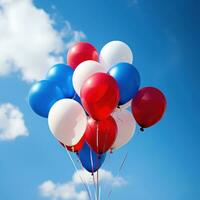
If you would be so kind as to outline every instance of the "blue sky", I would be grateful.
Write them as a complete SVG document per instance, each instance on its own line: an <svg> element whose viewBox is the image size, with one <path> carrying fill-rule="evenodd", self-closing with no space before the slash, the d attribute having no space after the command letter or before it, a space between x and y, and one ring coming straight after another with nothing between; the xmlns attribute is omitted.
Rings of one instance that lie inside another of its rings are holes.
<svg viewBox="0 0 200 200"><path fill-rule="evenodd" d="M200 83L199 76L200 14L199 15L200 4L198 0L180 0L156 1L138 0L96 1L48 0L44 1L36 0L31 3L26 0L22 0L26 6L18 4L13 6L13 0L7 5L6 0L0 0L0 79L0 106L8 103L12 105L11 109L17 109L17 119L24 122L16 132L29 136L9 138L0 141L0 199L11 200L34 200L51 199L51 197L44 197L40 194L39 187L44 181L51 180L55 183L66 183L71 181L74 169L66 153L49 132L47 120L37 116L31 111L27 102L27 95L33 80L39 80L49 66L60 60L65 60L66 47L62 47L62 43L67 44L81 38L90 42L96 46L99 51L104 44L112 40L121 40L129 44L134 53L134 63L141 75L142 86L154 86L160 88L165 94L168 102L166 114L160 123L146 130L144 134L140 133L139 128L130 143L112 155L105 163L104 168L112 172L114 177L117 172L124 155L128 152L128 158L120 175L126 180L127 184L114 189L111 198L116 200L120 199L155 200L196 200L200 195L200 137L198 127L200 121L199 106L200 98L199 87ZM36 34L41 32L41 38L37 39L31 30L39 30ZM14 26L23 37L12 31ZM6 126L0 125L0 136ZM15 128L15 120L8 125ZM50 18L55 21L53 26L50 22ZM26 130L18 131L25 126ZM32 12L25 12L28 8ZM77 191L82 190L79 185ZM8 18L12 13L14 17ZM43 25L49 23L48 27Z"/></svg>

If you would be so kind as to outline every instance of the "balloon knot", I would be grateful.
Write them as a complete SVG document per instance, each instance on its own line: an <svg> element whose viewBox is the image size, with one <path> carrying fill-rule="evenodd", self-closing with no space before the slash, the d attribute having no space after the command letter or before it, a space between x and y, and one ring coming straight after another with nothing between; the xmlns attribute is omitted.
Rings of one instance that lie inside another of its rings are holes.
<svg viewBox="0 0 200 200"><path fill-rule="evenodd" d="M120 106L118 104L117 108L120 109Z"/></svg>
<svg viewBox="0 0 200 200"><path fill-rule="evenodd" d="M144 132L144 128L142 126L140 129L141 132Z"/></svg>
<svg viewBox="0 0 200 200"><path fill-rule="evenodd" d="M91 176L94 176L94 173L92 171Z"/></svg>

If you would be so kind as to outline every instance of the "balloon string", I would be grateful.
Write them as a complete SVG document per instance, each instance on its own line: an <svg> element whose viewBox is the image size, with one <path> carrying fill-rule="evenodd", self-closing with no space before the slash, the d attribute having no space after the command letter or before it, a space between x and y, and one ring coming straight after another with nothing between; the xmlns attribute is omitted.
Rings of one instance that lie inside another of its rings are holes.
<svg viewBox="0 0 200 200"><path fill-rule="evenodd" d="M79 156L78 159L79 163L81 163L80 165L83 171L86 171L84 168L81 162ZM92 197L91 191L89 186L88 184L88 188L90 196L91 197ZM85 176L84 175L84 180L86 180ZM86 181L85 181L86 183L88 182ZM89 198L91 199L93 198Z"/></svg>
<svg viewBox="0 0 200 200"><path fill-rule="evenodd" d="M128 151L125 155L123 160L120 166L116 177L118 177L120 174L124 165L128 155ZM112 192L112 186L108 194L108 200L109 200Z"/></svg>
<svg viewBox="0 0 200 200"><path fill-rule="evenodd" d="M97 200L96 186L96 183L94 174L91 176L93 177L93 181L94 189L95 199Z"/></svg>
<svg viewBox="0 0 200 200"><path fill-rule="evenodd" d="M92 167L92 175L94 172L94 164L93 163L92 152L90 148L90 159Z"/></svg>
<svg viewBox="0 0 200 200"><path fill-rule="evenodd" d="M97 200L96 189L96 184L94 174L94 165L93 161L92 152L90 148L90 157L92 168L92 173L93 181L94 191L95 197Z"/></svg>
<svg viewBox="0 0 200 200"><path fill-rule="evenodd" d="M121 164L118 175L119 177L119 173L120 174L126 160L128 155L128 152L127 152L122 163Z"/></svg>
<svg viewBox="0 0 200 200"><path fill-rule="evenodd" d="M105 140L103 148L103 152L104 152L106 144L108 138L108 134L106 134Z"/></svg>
<svg viewBox="0 0 200 200"><path fill-rule="evenodd" d="M99 185L99 200L101 199L101 187Z"/></svg>
<svg viewBox="0 0 200 200"><path fill-rule="evenodd" d="M97 151L99 154L99 133L98 120L97 122L97 138L96 143L97 147Z"/></svg>
<svg viewBox="0 0 200 200"><path fill-rule="evenodd" d="M75 163L74 162L74 161L71 156L68 150L66 149L68 148L65 148L70 159L73 165L75 170L79 176L79 177L85 188L87 192L89 199L92 200L90 194L89 190L88 187L89 189L87 182L84 182L80 173L78 170L78 168L77 168Z"/></svg>
<svg viewBox="0 0 200 200"><path fill-rule="evenodd" d="M99 170L97 170L97 200L99 200Z"/></svg>
<svg viewBox="0 0 200 200"><path fill-rule="evenodd" d="M99 160L101 155L99 155L99 124L97 120L97 150L98 154L97 157L98 155L97 159L98 165L97 165L99 169L100 164L100 160ZM99 170L97 170L97 200L101 199L99 197ZM105 148L105 143L104 146ZM103 149L104 151L104 148Z"/></svg>

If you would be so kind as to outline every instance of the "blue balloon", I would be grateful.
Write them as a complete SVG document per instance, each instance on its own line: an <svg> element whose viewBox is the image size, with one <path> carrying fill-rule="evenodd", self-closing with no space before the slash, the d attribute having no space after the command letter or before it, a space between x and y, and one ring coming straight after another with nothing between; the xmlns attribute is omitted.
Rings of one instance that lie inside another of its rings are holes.
<svg viewBox="0 0 200 200"><path fill-rule="evenodd" d="M135 67L131 64L127 63L118 63L110 68L108 72L108 74L112 76L117 81L119 88L120 92L120 96L119 105L122 105L126 103L134 97L138 90L140 86L140 77L139 73Z"/></svg>
<svg viewBox="0 0 200 200"><path fill-rule="evenodd" d="M42 80L33 85L29 93L29 103L33 111L39 115L47 118L50 109L55 102L65 97L64 96L64 95L60 88L55 85L55 83L47 80Z"/></svg>
<svg viewBox="0 0 200 200"><path fill-rule="evenodd" d="M65 64L56 64L50 69L46 77L47 81L48 80L54 81L57 86L62 90L66 98L73 98L75 91L73 87L72 78L74 70L69 66Z"/></svg>
<svg viewBox="0 0 200 200"><path fill-rule="evenodd" d="M78 153L78 156L81 162L83 167L88 171L92 173L97 171L102 165L105 160L106 155L105 153L103 154L98 154L92 150L86 142L85 142L82 148Z"/></svg>

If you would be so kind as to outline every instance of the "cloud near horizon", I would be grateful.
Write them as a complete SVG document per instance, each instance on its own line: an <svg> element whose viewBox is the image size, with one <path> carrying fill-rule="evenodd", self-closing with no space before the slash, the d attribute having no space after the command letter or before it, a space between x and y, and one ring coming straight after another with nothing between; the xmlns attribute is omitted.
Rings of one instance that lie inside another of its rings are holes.
<svg viewBox="0 0 200 200"><path fill-rule="evenodd" d="M54 200L89 200L88 195L86 191L82 190L78 190L79 185L83 185L82 180L89 186L93 184L93 179L90 173L85 170L79 170L73 174L72 179L71 181L63 183L55 183L51 180L44 181L39 187L39 189L41 196ZM105 184L110 187L121 187L127 184L127 182L122 177L118 176L114 176L111 172L104 169L100 169L99 172L99 180L101 184Z"/></svg>

